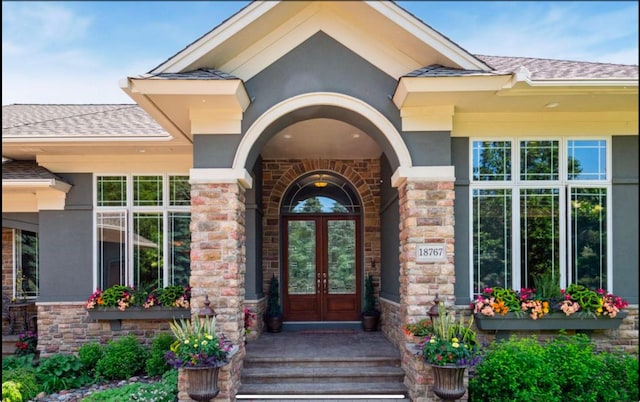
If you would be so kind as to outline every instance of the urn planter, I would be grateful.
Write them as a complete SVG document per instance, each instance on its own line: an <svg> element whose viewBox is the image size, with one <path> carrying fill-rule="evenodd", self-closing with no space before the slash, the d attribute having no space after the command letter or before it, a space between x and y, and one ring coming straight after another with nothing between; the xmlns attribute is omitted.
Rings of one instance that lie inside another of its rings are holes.
<svg viewBox="0 0 640 402"><path fill-rule="evenodd" d="M185 372L188 380L188 386L187 393L191 399L204 402L213 399L218 395L219 391L218 381L219 367L184 367Z"/></svg>
<svg viewBox="0 0 640 402"><path fill-rule="evenodd" d="M111 330L120 330L122 320L160 320L187 319L191 319L191 310L186 308L158 307L152 307L148 309L140 307L129 307L123 311L115 307L100 307L87 310L89 317L95 320L104 321L110 321Z"/></svg>
<svg viewBox="0 0 640 402"><path fill-rule="evenodd" d="M464 385L464 377L467 366L453 365L446 365L442 366L436 365L431 365L434 376L434 394L444 401L454 401L459 399L466 393L466 388Z"/></svg>
<svg viewBox="0 0 640 402"><path fill-rule="evenodd" d="M613 318L603 316L599 317L595 317L581 316L577 314L567 316L559 313L547 315L536 320L531 319L528 315L516 316L515 313L510 312L504 315L486 316L479 314L475 314L475 321L478 328L485 331L527 331L550 330L581 330L585 331L598 330L606 330L617 329L628 313L626 312L620 312Z"/></svg>

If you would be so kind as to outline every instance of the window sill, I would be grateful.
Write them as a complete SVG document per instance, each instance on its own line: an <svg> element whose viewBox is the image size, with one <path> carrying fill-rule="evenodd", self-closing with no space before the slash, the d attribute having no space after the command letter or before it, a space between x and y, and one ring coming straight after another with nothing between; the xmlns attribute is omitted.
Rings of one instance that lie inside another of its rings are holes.
<svg viewBox="0 0 640 402"><path fill-rule="evenodd" d="M152 307L147 309L140 307L130 307L123 311L115 307L97 307L99 308L87 309L88 314L91 319L98 321L110 321L112 331L120 330L122 320L160 320L183 319L191 319L191 310L177 307Z"/></svg>

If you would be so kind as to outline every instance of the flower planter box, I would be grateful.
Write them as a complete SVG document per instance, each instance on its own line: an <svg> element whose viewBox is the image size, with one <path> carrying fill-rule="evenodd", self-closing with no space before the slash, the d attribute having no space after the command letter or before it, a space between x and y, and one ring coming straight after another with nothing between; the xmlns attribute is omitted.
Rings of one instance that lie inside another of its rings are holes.
<svg viewBox="0 0 640 402"><path fill-rule="evenodd" d="M478 329L485 331L527 331L550 330L581 330L585 331L598 330L606 330L617 329L620 325L623 319L627 316L628 312L619 312L615 318L603 317L587 317L576 315L567 316L563 314L553 314L545 316L536 320L531 319L528 315L518 317L513 313L508 313L505 315L486 316L479 314L475 314L475 321Z"/></svg>
<svg viewBox="0 0 640 402"><path fill-rule="evenodd" d="M137 307L128 308L122 311L115 307L98 307L100 308L87 309L88 314L91 319L102 321L110 321L111 329L115 331L121 329L121 320L162 320L187 319L191 319L191 310L183 308L152 307L148 309Z"/></svg>

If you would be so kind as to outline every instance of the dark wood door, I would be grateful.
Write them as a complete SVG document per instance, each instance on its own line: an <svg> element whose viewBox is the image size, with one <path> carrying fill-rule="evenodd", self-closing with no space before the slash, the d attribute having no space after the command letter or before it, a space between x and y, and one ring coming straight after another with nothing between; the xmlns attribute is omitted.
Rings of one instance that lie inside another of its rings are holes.
<svg viewBox="0 0 640 402"><path fill-rule="evenodd" d="M283 298L284 318L288 321L351 321L358 320L360 315L360 239L359 218L351 216L299 216L301 215L283 218L283 259L284 263Z"/></svg>

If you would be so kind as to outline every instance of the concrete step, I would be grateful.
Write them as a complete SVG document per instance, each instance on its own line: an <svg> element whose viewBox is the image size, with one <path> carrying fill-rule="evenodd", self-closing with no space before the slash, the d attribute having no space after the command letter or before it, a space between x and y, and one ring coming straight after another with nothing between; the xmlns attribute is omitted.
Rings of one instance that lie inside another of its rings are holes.
<svg viewBox="0 0 640 402"><path fill-rule="evenodd" d="M395 382L402 383L404 378L404 372L401 368L392 366L336 367L297 367L285 366L283 367L270 367L244 368L242 372L243 383L279 383L283 382L296 383L306 383L324 381L350 383Z"/></svg>
<svg viewBox="0 0 640 402"><path fill-rule="evenodd" d="M254 357L246 356L244 363L244 368L261 368L276 367L279 365L284 365L288 367L308 368L327 366L334 368L341 367L370 367L374 366L383 367L399 367L400 363L399 359L395 357L376 356L364 357L346 357L344 358L330 357Z"/></svg>
<svg viewBox="0 0 640 402"><path fill-rule="evenodd" d="M410 399L399 396L395 396L391 397L387 395L239 395L235 399L250 402L257 402L264 401L275 402L279 401L296 402L304 401L323 402L337 401L344 402L410 402Z"/></svg>
<svg viewBox="0 0 640 402"><path fill-rule="evenodd" d="M254 383L248 384L243 383L236 398L240 399L248 395L260 396L273 395L288 395L315 396L328 397L325 399L333 399L341 395L345 397L354 396L361 396L370 399L375 399L375 397L385 396L390 400L392 395L401 398L406 398L407 390L405 385L401 382L382 382L372 383L350 382L331 382L320 381L313 383L307 383L285 382L261 384Z"/></svg>

